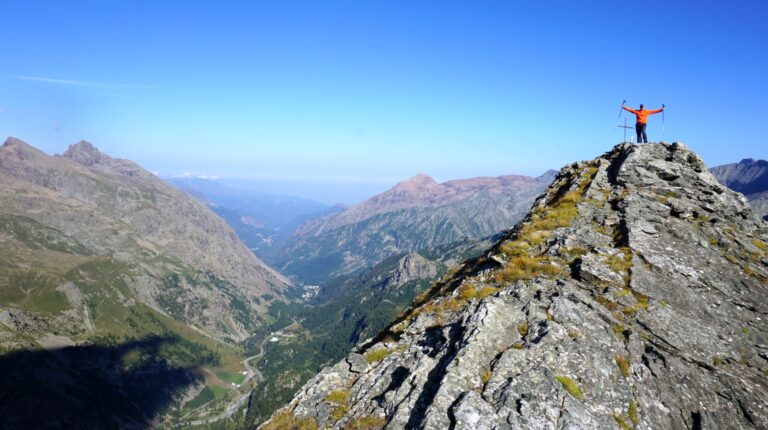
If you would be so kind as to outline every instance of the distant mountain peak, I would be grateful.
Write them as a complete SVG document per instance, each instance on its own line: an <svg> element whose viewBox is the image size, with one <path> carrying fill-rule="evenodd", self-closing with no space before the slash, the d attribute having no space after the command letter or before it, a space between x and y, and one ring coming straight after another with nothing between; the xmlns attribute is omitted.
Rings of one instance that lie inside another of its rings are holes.
<svg viewBox="0 0 768 430"><path fill-rule="evenodd" d="M2 146L4 148L22 145L26 146L30 146L21 140L14 137L8 137Z"/></svg>
<svg viewBox="0 0 768 430"><path fill-rule="evenodd" d="M746 158L741 160L738 164L744 166L744 165L749 166L768 166L768 161L760 159Z"/></svg>
<svg viewBox="0 0 768 430"><path fill-rule="evenodd" d="M539 176L535 178L538 181L544 181L548 183L552 181L559 172L557 170L549 169L543 173Z"/></svg>
<svg viewBox="0 0 768 430"><path fill-rule="evenodd" d="M421 184L428 183L426 184L432 183L437 184L437 183L432 177L427 174L423 173L419 173L406 180L401 182L402 183L408 183Z"/></svg>
<svg viewBox="0 0 768 430"><path fill-rule="evenodd" d="M105 164L105 162L112 161L112 158L102 153L94 145L84 140L82 140L76 144L70 145L63 155L63 157L71 160L86 166L91 166L97 164Z"/></svg>
<svg viewBox="0 0 768 430"><path fill-rule="evenodd" d="M449 191L447 187L438 183L428 175L420 173L412 177L397 184L389 190L379 195L388 201L406 199L406 200L415 199L419 200L427 196L441 195Z"/></svg>
<svg viewBox="0 0 768 430"><path fill-rule="evenodd" d="M282 268L288 271L308 269L320 277L332 272L336 274L349 273L394 255L469 239L477 239L493 235L512 226L524 215L537 195L547 186L548 182L521 175L459 179L438 183L426 174L419 174L401 182L389 189L343 211L321 218L312 219L295 230L291 238L280 252L279 259L284 262ZM322 257L345 254L345 258L336 262L318 264Z"/></svg>
<svg viewBox="0 0 768 430"><path fill-rule="evenodd" d="M13 137L8 137L2 146L3 149L9 150L14 152L18 154L24 153L31 154L44 154L39 150L23 141L17 138Z"/></svg>

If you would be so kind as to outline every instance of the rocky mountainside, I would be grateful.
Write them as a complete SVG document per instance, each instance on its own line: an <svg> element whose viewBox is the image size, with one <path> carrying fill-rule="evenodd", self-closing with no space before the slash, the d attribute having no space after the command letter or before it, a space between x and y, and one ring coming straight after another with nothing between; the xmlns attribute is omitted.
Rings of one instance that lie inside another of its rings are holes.
<svg viewBox="0 0 768 430"><path fill-rule="evenodd" d="M255 406L249 409L250 422L261 422L268 418L274 410L286 403L299 388L320 369L337 361L361 340L375 335L408 306L417 294L421 293L448 270L467 258L478 256L495 242L489 238L481 241L455 243L389 258L374 266L356 274L334 279L310 297L304 303L276 304L271 310L277 317L269 331L292 335L281 336L279 342L270 342L264 346L263 358L259 365L265 380L253 391L250 403Z"/></svg>
<svg viewBox="0 0 768 430"><path fill-rule="evenodd" d="M229 226L202 204L129 161L113 159L86 142L70 146L62 156L49 156L17 139L9 138L0 149L0 236L2 263L0 267L0 305L3 317L18 333L2 336L14 338L21 343L54 337L59 344L75 343L84 336L121 334L138 335L148 315L168 317L214 338L236 341L244 339L257 328L270 300L280 297L288 285L288 281L257 258L244 246ZM141 313L130 329L125 322L134 311Z"/></svg>
<svg viewBox="0 0 768 430"><path fill-rule="evenodd" d="M456 180L438 184L429 176L421 174L400 183L389 190L341 212L307 222L297 229L273 262L284 272L312 282L321 282L331 277L347 274L375 264L391 256L463 240L476 240L496 234L518 221L526 212L535 198L551 180L552 174L548 173L540 177L510 176Z"/></svg>
<svg viewBox="0 0 768 430"><path fill-rule="evenodd" d="M376 337L361 344L343 360L312 378L287 406L261 428L274 429L300 425L304 428L549 429L693 429L768 428L768 225L755 216L743 196L720 185L697 155L680 143L618 146L594 160L566 166L521 222L485 254L448 273Z"/></svg>
<svg viewBox="0 0 768 430"><path fill-rule="evenodd" d="M711 168L710 170L720 182L732 189L745 195L756 212L765 219L768 220L768 161L764 160L744 159L738 163L734 163Z"/></svg>

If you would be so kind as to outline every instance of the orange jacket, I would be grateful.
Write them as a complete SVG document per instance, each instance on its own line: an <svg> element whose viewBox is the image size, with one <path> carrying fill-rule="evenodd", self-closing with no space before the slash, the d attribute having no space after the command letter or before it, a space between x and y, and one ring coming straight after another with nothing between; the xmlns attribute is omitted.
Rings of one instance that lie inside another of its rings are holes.
<svg viewBox="0 0 768 430"><path fill-rule="evenodd" d="M624 109L636 115L637 123L646 124L647 122L647 116L658 113L663 111L663 109L651 110L646 110L644 109L640 110L636 110L623 106L623 110Z"/></svg>

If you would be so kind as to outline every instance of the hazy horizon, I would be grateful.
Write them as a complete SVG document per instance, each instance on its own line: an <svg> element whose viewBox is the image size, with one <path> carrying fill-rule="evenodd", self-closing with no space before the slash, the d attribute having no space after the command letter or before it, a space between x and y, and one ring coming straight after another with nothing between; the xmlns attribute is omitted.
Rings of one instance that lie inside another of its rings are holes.
<svg viewBox="0 0 768 430"><path fill-rule="evenodd" d="M685 142L711 166L768 156L759 125L767 115L768 29L762 22L768 8L762 1L737 5L692 2L596 5L563 1L519 5L493 1L478 3L413 2L359 3L350 1L210 4L136 1L117 4L85 1L75 6L46 0L0 4L6 23L0 30L0 57L5 67L0 77L0 133L19 138L49 153L60 153L78 140L88 140L112 157L130 159L165 177L186 173L259 182L303 196L352 203L420 172L439 180L515 174L534 176L574 161L594 158L623 139L617 120L623 98L629 106L668 107L666 113L649 119L649 139ZM338 185L349 186L336 197L325 192Z"/></svg>

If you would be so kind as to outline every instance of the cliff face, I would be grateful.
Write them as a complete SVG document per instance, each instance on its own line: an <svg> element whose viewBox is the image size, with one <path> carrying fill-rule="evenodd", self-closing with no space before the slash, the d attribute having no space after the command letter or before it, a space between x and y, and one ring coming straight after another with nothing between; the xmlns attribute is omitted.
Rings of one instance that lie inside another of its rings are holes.
<svg viewBox="0 0 768 430"><path fill-rule="evenodd" d="M719 184L697 156L682 144L619 145L595 160L564 167L524 220L483 256L466 262L435 285L377 337L359 345L346 359L316 375L264 428L279 428L291 422L323 428L536 429L574 428L707 429L768 427L768 226L754 215L743 196Z"/></svg>

